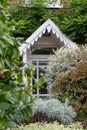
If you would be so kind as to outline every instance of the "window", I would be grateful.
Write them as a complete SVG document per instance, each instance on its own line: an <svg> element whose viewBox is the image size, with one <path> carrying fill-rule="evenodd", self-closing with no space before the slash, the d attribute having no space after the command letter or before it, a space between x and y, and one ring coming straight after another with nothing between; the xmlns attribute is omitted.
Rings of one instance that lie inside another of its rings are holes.
<svg viewBox="0 0 87 130"><path fill-rule="evenodd" d="M44 77L46 66L47 68L48 61L41 61L35 60L37 61L32 61L32 63L35 67L35 74L33 76L32 81L32 85L34 85L35 81L36 79L37 81L40 77ZM45 87L43 88L33 88L33 94L38 97L49 97L50 95L49 96L49 91L47 90L47 86L46 81L43 86Z"/></svg>
<svg viewBox="0 0 87 130"><path fill-rule="evenodd" d="M31 50L32 55L33 54L42 55L46 55L53 54L55 52L53 51L57 49L55 48L49 48L37 47L32 47Z"/></svg>

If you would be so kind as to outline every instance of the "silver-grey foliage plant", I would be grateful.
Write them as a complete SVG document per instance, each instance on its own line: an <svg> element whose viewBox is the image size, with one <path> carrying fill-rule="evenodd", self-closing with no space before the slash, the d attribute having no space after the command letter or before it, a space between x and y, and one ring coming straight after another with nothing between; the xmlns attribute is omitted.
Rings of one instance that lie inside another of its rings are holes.
<svg viewBox="0 0 87 130"><path fill-rule="evenodd" d="M49 61L48 67L47 67L46 71L45 78L47 82L49 87L52 87L52 84L55 78L56 77L64 73L67 73L71 71L75 68L75 65L81 61L84 55L87 55L87 48L86 46L80 47L80 48L76 46L77 47L67 48L68 47L63 47L54 52L54 54L50 56Z"/></svg>
<svg viewBox="0 0 87 130"><path fill-rule="evenodd" d="M34 102L33 107L33 114L37 113L35 112L39 112L46 113L50 119L51 116L52 119L56 119L55 118L59 120L60 121L62 121L60 122L64 124L68 124L72 122L73 122L73 120L76 116L76 114L72 106L70 105L69 104L68 100L67 100L63 103L62 103L57 99L50 99L46 100L38 99Z"/></svg>

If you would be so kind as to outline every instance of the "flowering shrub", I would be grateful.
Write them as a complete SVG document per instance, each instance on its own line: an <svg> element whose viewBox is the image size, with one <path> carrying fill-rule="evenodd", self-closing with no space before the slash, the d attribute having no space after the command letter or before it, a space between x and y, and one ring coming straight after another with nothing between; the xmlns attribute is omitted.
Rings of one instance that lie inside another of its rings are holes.
<svg viewBox="0 0 87 130"><path fill-rule="evenodd" d="M33 105L33 115L38 112L46 113L49 118L56 119L62 123L64 124L68 124L72 122L76 115L76 113L74 111L73 107L69 105L68 101L67 99L65 103L61 103L59 100L55 99L50 99L46 100L38 99L38 101L37 99Z"/></svg>
<svg viewBox="0 0 87 130"><path fill-rule="evenodd" d="M80 117L81 119L81 115L84 114L85 117L84 118L86 117L87 119L87 62L83 62L79 63L76 67L75 70L72 71L66 74L64 74L60 76L56 77L53 85L52 90L54 97L61 98L63 100L67 97L69 97L71 101L75 108L76 113L77 112L80 112Z"/></svg>

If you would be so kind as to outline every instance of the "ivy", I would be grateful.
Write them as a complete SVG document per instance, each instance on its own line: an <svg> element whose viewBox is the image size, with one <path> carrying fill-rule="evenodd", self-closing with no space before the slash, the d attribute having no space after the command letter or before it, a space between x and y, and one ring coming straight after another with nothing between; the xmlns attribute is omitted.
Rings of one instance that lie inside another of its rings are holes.
<svg viewBox="0 0 87 130"><path fill-rule="evenodd" d="M40 0L36 1L34 0L30 0L29 3L28 5L28 3L25 5L20 3L10 9L12 15L11 19L12 18L17 21L20 20L20 19L25 21L24 26L24 28L21 28L17 26L16 30L14 34L15 36L19 36L18 35L24 38L24 40L28 38L41 24L49 18L53 20L56 24L57 25L59 26L63 33L67 35L70 39L78 44L85 44L87 41L86 42L87 34L87 12L87 0L75 0L67 1L66 3L62 0L63 6L63 8L59 9L50 9L46 8L46 5L44 5L45 0ZM56 0L51 2L52 5L52 2L56 2ZM49 5L49 2L48 3ZM19 30L21 31L18 31Z"/></svg>

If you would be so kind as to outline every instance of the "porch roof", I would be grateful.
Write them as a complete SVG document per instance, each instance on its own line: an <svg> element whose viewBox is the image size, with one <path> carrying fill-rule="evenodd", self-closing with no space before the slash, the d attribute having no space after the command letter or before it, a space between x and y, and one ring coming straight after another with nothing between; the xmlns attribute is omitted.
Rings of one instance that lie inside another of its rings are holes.
<svg viewBox="0 0 87 130"><path fill-rule="evenodd" d="M21 55L26 52L26 50L30 48L31 44L32 46L37 40L38 42L38 39L42 37L43 33L44 35L47 29L48 33L51 31L52 31L53 35L54 33L59 40L60 38L60 41L64 43L65 46L70 47L77 45L73 42L63 34L60 30L52 21L52 20L49 19L43 23L30 37L29 35L29 39L28 37L23 44L19 47L20 53Z"/></svg>

